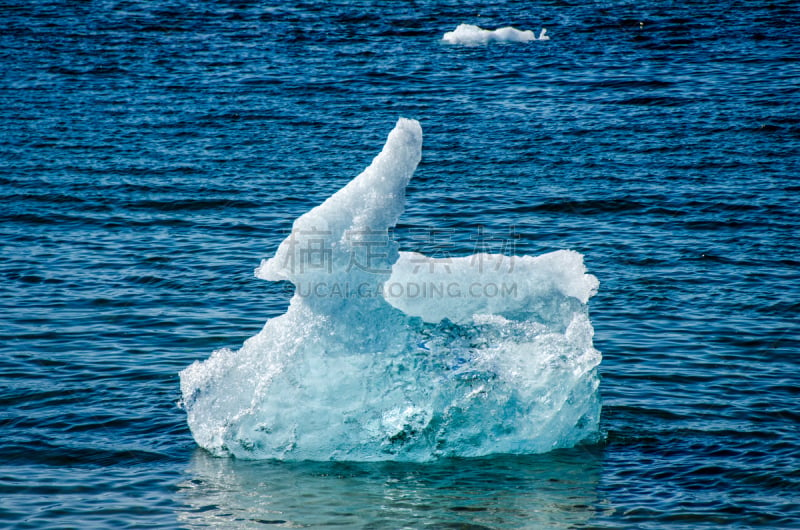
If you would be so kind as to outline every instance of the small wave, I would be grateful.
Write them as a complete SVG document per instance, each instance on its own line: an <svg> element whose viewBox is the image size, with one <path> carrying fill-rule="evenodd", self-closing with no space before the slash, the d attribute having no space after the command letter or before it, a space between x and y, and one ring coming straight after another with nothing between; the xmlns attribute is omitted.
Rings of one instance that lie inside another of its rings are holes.
<svg viewBox="0 0 800 530"><path fill-rule="evenodd" d="M261 205L253 201L220 197L221 198L195 199L144 199L128 203L127 207L133 209L143 209L161 211L198 211L212 209L245 209L257 207Z"/></svg>

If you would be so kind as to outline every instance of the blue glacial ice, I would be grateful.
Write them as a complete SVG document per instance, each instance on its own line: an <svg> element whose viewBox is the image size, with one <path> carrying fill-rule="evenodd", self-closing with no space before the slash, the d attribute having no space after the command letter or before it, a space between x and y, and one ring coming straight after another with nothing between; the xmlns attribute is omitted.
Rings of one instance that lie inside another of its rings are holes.
<svg viewBox="0 0 800 530"><path fill-rule="evenodd" d="M543 28L537 38L533 31L529 30L521 30L511 27L504 27L493 30L487 30L475 25L467 24L460 24L455 30L447 32L443 35L443 41L450 44L458 44L472 46L484 44L491 42L520 42L543 41L551 40L547 34L547 30Z"/></svg>
<svg viewBox="0 0 800 530"><path fill-rule="evenodd" d="M399 250L389 233L403 211L406 187L421 157L422 131L417 120L400 119L381 152L366 170L321 204L295 220L291 233L255 272L260 279L292 282L296 289L286 313L270 320L238 350L222 349L180 372L182 401L195 442L214 454L260 459L380 461L384 460L426 461L449 456L471 457L497 453L537 453L572 445L597 436L600 411L597 368L602 356L593 346L587 303L599 286L595 277L586 273L581 254L565 250L534 257L489 254L437 259Z"/></svg>

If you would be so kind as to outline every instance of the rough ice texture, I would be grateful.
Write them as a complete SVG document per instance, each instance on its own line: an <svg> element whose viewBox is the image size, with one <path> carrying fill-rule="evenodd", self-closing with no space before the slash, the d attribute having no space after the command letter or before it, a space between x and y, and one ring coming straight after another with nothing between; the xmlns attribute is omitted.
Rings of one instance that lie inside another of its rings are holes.
<svg viewBox="0 0 800 530"><path fill-rule="evenodd" d="M388 232L403 211L405 188L421 157L422 131L417 121L401 119L370 166L336 194L295 221L292 233L255 272L260 279L293 281L297 289L285 314L272 319L237 351L223 349L181 371L181 389L191 431L198 444L215 454L249 458L370 461L375 460L425 461L446 456L480 456L495 453L535 453L573 445L597 434L600 409L597 369L601 356L593 347L586 302L597 289L597 279L586 273L581 254L564 250L535 257L480 254L461 258L431 259L420 254L400 252Z"/></svg>
<svg viewBox="0 0 800 530"><path fill-rule="evenodd" d="M549 40L549 36L546 35L546 29L541 30L538 39L532 30L519 30L512 27L505 27L494 30L487 30L475 25L467 24L460 24L454 31L446 32L443 37L444 41L451 44L474 45L486 44L493 41L500 42L527 42L539 40L544 41Z"/></svg>
<svg viewBox="0 0 800 530"><path fill-rule="evenodd" d="M425 322L436 323L448 318L453 323L466 324L476 315L498 315L519 320L529 320L532 313L537 313L537 318L544 319L554 316L554 309L550 306L553 301L574 299L581 304L586 304L590 296L596 293L598 282L594 276L586 274L582 256L574 251L563 250L536 257L526 256L506 256L498 254L480 254L458 258L429 258L417 253L401 252L398 261L394 264L390 278L383 286L383 295L388 302L408 315L421 317ZM571 318L571 309L566 317Z"/></svg>

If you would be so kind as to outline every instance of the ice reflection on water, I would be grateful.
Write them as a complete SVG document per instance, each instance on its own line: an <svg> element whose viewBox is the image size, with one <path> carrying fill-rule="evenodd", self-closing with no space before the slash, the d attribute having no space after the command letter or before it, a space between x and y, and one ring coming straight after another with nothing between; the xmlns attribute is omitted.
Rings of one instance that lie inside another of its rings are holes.
<svg viewBox="0 0 800 530"><path fill-rule="evenodd" d="M185 481L179 485L178 499L185 507L178 515L181 525L190 528L210 526L242 528L332 526L367 528L393 528L431 526L453 528L571 528L589 521L601 503L597 490L600 475L601 459L598 447L579 447L540 455L520 456L497 456L479 459L455 459L423 464L389 462L371 463L250 461L214 457L200 448L193 454Z"/></svg>

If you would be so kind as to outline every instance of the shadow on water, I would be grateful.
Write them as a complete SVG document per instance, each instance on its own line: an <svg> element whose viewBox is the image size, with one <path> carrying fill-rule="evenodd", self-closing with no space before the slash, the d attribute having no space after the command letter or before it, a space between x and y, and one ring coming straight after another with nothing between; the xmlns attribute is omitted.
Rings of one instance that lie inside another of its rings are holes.
<svg viewBox="0 0 800 530"><path fill-rule="evenodd" d="M542 455L518 456L499 456L477 459L454 459L424 464L388 462L370 463L250 461L214 457L200 448L192 455L186 480L179 484L178 501L183 507L177 517L183 527L215 527L262 528L271 526L287 528L329 526L368 528L391 528L433 526L439 528L572 528L588 523L600 502L597 489L601 470L601 448L591 447L556 451Z"/></svg>

